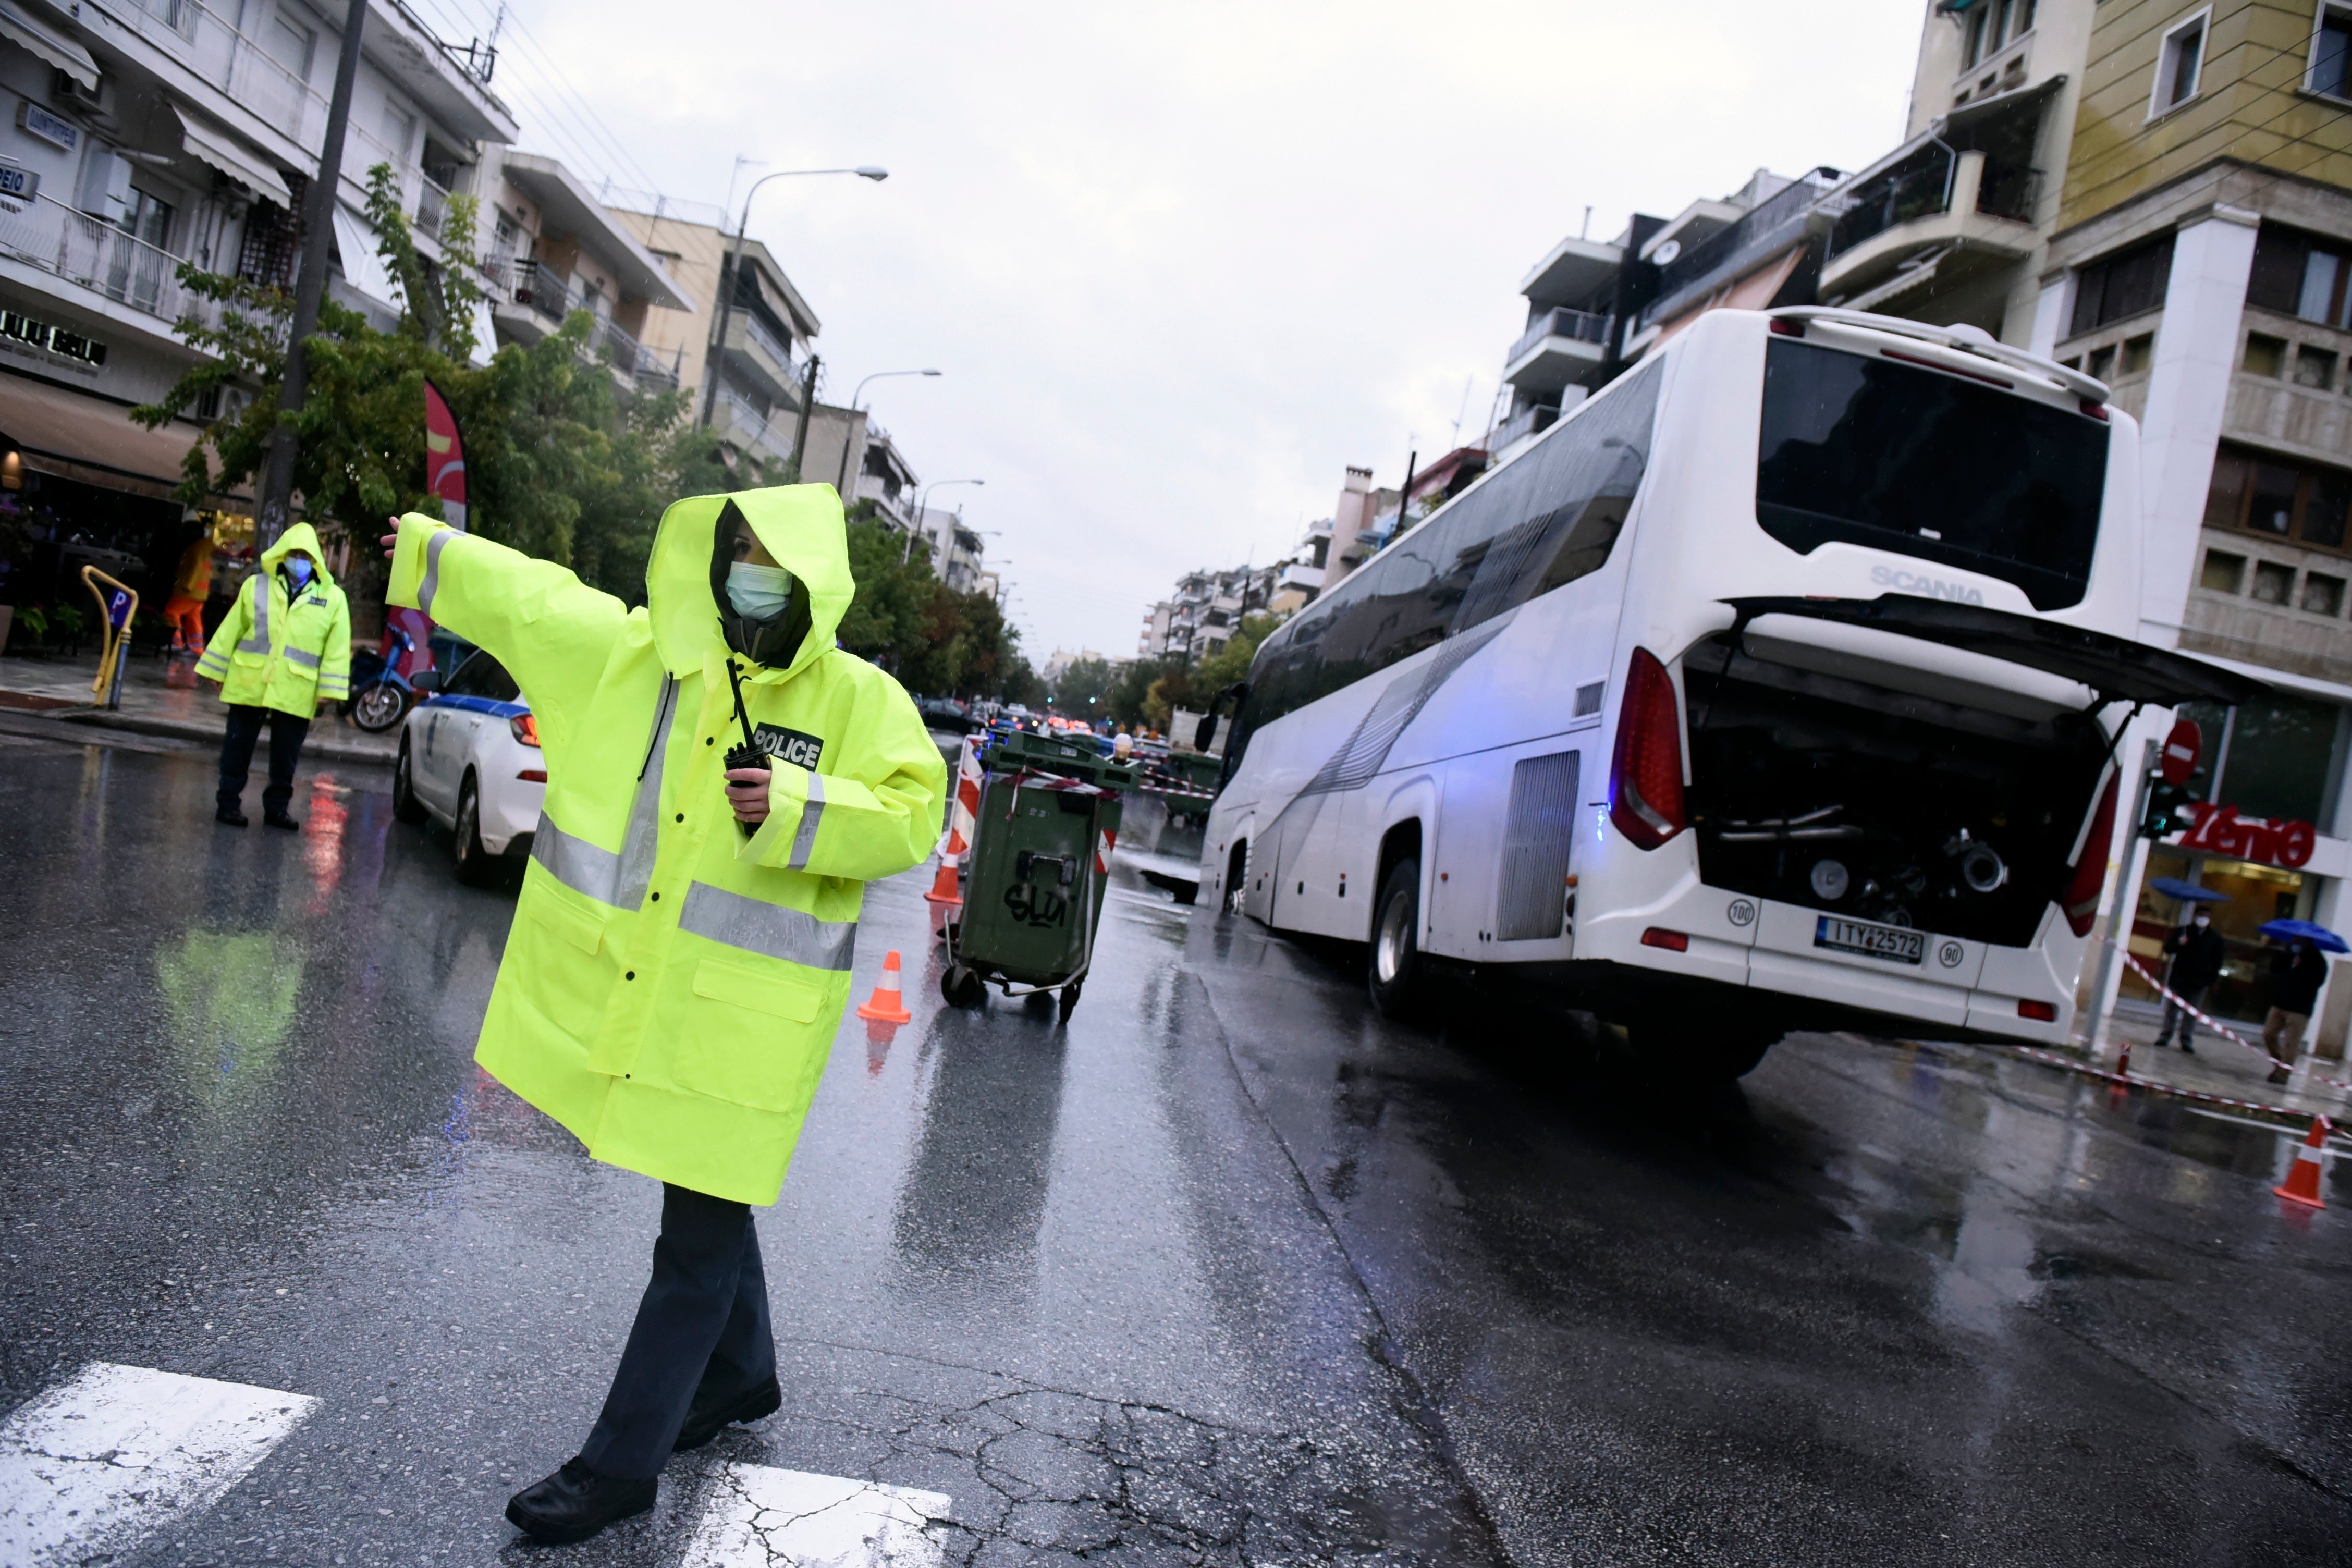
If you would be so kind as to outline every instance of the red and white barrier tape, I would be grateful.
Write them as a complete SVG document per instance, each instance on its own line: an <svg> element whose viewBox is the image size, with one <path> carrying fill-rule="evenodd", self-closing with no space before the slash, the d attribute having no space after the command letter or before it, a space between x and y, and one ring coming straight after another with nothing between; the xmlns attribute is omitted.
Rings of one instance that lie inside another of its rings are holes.
<svg viewBox="0 0 2352 1568"><path fill-rule="evenodd" d="M2292 1071L2307 1072L2308 1077L2341 1089L2352 1090L2352 1083L2326 1076L2307 1066L2309 1058L2300 1048L2295 1064L2280 1064L2265 1047L2252 1042L2223 1023L2192 1005L2172 992L2127 950L2119 946L2117 951L2126 964L2154 989L2197 1021L2242 1047L2262 1056L2274 1066L2288 1065Z"/></svg>
<svg viewBox="0 0 2352 1568"><path fill-rule="evenodd" d="M963 741L958 761L953 795L948 822L937 851L942 864L958 865L969 850L979 808L983 781L974 738L968 735Z"/></svg>
<svg viewBox="0 0 2352 1568"><path fill-rule="evenodd" d="M2315 1113L2263 1102L2251 1101L2177 1086L2128 1072L2108 1069L2053 1052L2027 1047L2011 1047L2014 1054L2051 1067L2119 1086L2161 1093L2177 1098L2271 1115L2308 1121Z"/></svg>

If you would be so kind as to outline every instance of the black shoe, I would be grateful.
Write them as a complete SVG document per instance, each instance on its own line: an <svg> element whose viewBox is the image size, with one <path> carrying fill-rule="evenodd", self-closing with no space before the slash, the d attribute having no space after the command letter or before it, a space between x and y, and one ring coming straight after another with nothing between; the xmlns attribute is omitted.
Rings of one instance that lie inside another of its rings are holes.
<svg viewBox="0 0 2352 1568"><path fill-rule="evenodd" d="M232 805L217 807L215 821L221 824L241 828L247 826L248 819L238 807Z"/></svg>
<svg viewBox="0 0 2352 1568"><path fill-rule="evenodd" d="M299 820L283 812L267 813L264 819L267 826L291 831L299 830L300 825Z"/></svg>
<svg viewBox="0 0 2352 1568"><path fill-rule="evenodd" d="M2183 1040L2180 1044L2179 1047L2182 1052L2189 1054L2196 1054L2193 1047L2188 1040Z"/></svg>
<svg viewBox="0 0 2352 1568"><path fill-rule="evenodd" d="M597 1475L576 1457L564 1462L557 1472L514 1495L504 1510L508 1520L536 1541L547 1544L566 1544L586 1540L614 1522L648 1511L656 1500L657 1479L625 1480Z"/></svg>
<svg viewBox="0 0 2352 1568"><path fill-rule="evenodd" d="M781 1406L781 1393L772 1374L764 1383L721 1405L707 1407L698 1403L691 1409L674 1446L674 1451L688 1451L707 1445L728 1425L755 1421L777 1411Z"/></svg>

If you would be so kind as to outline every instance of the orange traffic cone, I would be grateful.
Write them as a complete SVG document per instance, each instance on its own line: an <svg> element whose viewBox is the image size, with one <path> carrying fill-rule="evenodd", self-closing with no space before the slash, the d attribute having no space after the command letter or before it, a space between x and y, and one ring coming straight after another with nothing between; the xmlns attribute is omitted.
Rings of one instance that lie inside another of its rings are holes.
<svg viewBox="0 0 2352 1568"><path fill-rule="evenodd" d="M937 905L961 906L963 901L961 897L958 868L943 858L938 869L934 887L922 897Z"/></svg>
<svg viewBox="0 0 2352 1568"><path fill-rule="evenodd" d="M887 954L880 978L867 1003L860 1005L856 1011L859 1017L901 1025L911 1021L911 1014L904 1007L900 984L900 953L893 949Z"/></svg>
<svg viewBox="0 0 2352 1568"><path fill-rule="evenodd" d="M2275 1196L2315 1209L2326 1208L2319 1191L2325 1142L2330 1127L2329 1119L2322 1115L2315 1117L2307 1140L2296 1151L2294 1162L2284 1184L2273 1189Z"/></svg>

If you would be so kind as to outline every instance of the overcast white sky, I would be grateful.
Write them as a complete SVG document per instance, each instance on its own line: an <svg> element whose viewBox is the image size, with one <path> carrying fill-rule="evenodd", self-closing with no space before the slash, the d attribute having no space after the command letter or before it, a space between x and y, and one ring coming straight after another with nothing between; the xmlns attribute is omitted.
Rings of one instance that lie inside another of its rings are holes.
<svg viewBox="0 0 2352 1568"><path fill-rule="evenodd" d="M880 163L890 180L779 180L762 190L751 220L819 314L833 397L869 372L936 364L943 378L877 382L867 401L926 480L983 476L986 488L952 488L1016 588L1011 607L1034 664L1060 645L1131 657L1144 609L1188 569L1276 559L1331 507L1347 463L1396 484L1412 446L1430 458L1449 447L1468 382L1467 433L1484 430L1505 351L1524 326L1518 279L1592 205L1592 237L1613 236L1635 208L1662 215L1738 187L1755 168L1856 167L1898 141L1925 0L1563 0L1549 4L1194 0L1186 5L729 3L516 0L494 84L524 118L521 142L599 178L718 203L738 153L778 168ZM490 0L424 0L423 10L459 33L487 31ZM604 146L557 82L573 87L621 145Z"/></svg>

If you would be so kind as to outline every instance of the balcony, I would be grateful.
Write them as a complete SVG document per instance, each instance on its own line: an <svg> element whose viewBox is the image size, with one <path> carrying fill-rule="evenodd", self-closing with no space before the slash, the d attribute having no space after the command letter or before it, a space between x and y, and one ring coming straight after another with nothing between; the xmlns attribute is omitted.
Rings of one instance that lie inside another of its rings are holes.
<svg viewBox="0 0 2352 1568"><path fill-rule="evenodd" d="M790 345L755 313L739 307L730 318L725 341L729 371L758 386L763 394L797 410L805 373L805 359L793 356Z"/></svg>
<svg viewBox="0 0 2352 1568"><path fill-rule="evenodd" d="M438 241L442 238L442 226L450 193L436 182L420 173L415 177L420 192L414 226L416 232Z"/></svg>
<svg viewBox="0 0 2352 1568"><path fill-rule="evenodd" d="M1540 313L1509 352L1503 378L1516 388L1533 393L1556 392L1571 384L1585 384L1604 364L1613 317L1558 307Z"/></svg>
<svg viewBox="0 0 2352 1568"><path fill-rule="evenodd" d="M186 318L206 326L218 324L218 305L184 289L177 278L181 258L136 238L110 224L40 195L17 213L0 212L0 257L47 275L71 288L43 290L66 301L173 343L182 342L177 324Z"/></svg>
<svg viewBox="0 0 2352 1568"><path fill-rule="evenodd" d="M711 431L739 447L753 450L772 459L782 460L791 456L793 426L785 410L773 407L764 415L753 402L722 381L713 405Z"/></svg>
<svg viewBox="0 0 2352 1568"><path fill-rule="evenodd" d="M1936 279L1945 289L2032 254L2037 237L2031 219L2039 193L2041 171L1995 160L1986 151L1957 151L1940 140L1935 140L1823 201L1832 221L1819 290L1822 299L1864 310Z"/></svg>
<svg viewBox="0 0 2352 1568"><path fill-rule="evenodd" d="M1515 444L1549 428L1559 418L1560 409L1538 404L1522 410L1494 431L1486 443L1488 450L1498 457Z"/></svg>

